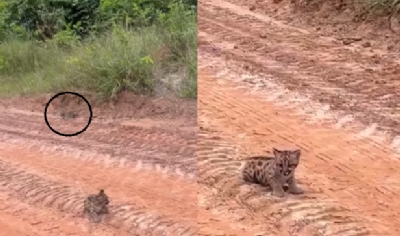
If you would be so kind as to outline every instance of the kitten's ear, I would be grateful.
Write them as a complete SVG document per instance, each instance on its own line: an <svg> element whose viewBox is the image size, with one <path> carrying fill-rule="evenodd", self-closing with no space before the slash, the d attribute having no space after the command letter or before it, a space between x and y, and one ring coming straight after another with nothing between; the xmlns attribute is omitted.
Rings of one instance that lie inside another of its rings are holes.
<svg viewBox="0 0 400 236"><path fill-rule="evenodd" d="M273 148L273 153L275 157L276 157L280 156L281 152L281 151L275 148Z"/></svg>
<svg viewBox="0 0 400 236"><path fill-rule="evenodd" d="M294 158L299 159L300 159L301 154L301 150L299 149L292 151L292 153L291 153Z"/></svg>

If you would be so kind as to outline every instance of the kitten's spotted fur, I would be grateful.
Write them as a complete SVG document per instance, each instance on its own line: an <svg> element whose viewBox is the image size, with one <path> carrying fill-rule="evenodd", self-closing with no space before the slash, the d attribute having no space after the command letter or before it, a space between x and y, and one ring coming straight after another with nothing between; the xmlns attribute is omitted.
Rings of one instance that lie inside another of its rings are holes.
<svg viewBox="0 0 400 236"><path fill-rule="evenodd" d="M69 112L65 111L62 111L60 115L62 118L62 119L66 120L67 119L74 119L78 117L78 114L76 112L68 111Z"/></svg>
<svg viewBox="0 0 400 236"><path fill-rule="evenodd" d="M84 203L84 207L83 214L89 214L89 219L93 221L95 223L99 223L100 221L100 214L107 214L109 213L108 208L109 200L103 189L101 189L98 194L94 194L90 195L85 199Z"/></svg>
<svg viewBox="0 0 400 236"><path fill-rule="evenodd" d="M293 150L282 150L273 148L274 157L262 156L257 156L249 158L245 163L241 171L241 176L245 181L260 184L264 186L270 186L272 189L272 195L279 197L284 197L284 186L288 185L288 192L292 194L303 194L304 192L301 188L297 186L295 178L295 171L299 163L301 152L299 149Z"/></svg>

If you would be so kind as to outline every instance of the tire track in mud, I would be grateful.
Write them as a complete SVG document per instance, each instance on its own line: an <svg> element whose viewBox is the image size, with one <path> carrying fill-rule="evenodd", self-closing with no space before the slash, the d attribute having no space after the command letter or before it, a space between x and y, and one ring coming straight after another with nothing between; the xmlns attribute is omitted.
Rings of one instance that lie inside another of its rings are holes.
<svg viewBox="0 0 400 236"><path fill-rule="evenodd" d="M113 127L114 131L101 136L96 132L92 132L88 131L80 136L73 139L68 139L53 134L45 125L42 120L42 124L11 116L0 116L0 128L3 133L7 133L35 140L39 139L46 142L50 145L57 141L64 144L73 147L79 147L83 150L92 149L96 147L95 152L107 154L113 157L126 160L126 164L136 165L136 161L139 160L147 164L158 165L164 168L177 168L182 171L186 171L190 173L196 173L196 167L195 148L196 136L188 137L176 137L172 132L159 129L149 129L138 127ZM95 126L91 129L102 128Z"/></svg>
<svg viewBox="0 0 400 236"><path fill-rule="evenodd" d="M317 220L312 227L304 229L304 235L317 225L326 224L326 228L320 228L319 232L332 235L379 235L383 232L390 232L386 226L390 227L397 223L396 210L387 212L389 205L398 205L394 200L398 189L388 190L389 184L387 177L379 176L366 176L365 169L371 160L379 171L383 171L393 182L398 174L391 169L387 169L394 164L388 159L377 158L384 153L375 148L371 155L370 144L364 140L344 139L344 133L319 128L307 135L304 130L306 127L301 126L293 120L293 116L283 111L267 114L271 108L247 96L240 97L238 91L226 81L213 80L203 76L201 80L199 108L199 125L203 126L203 130L209 130L209 125L215 128L209 134L225 139L244 146L253 146L258 153L271 148L277 140L282 140L299 145L307 153L300 173L304 173L299 180L301 184L307 186L308 196L312 199L306 199L311 206L317 206L319 201L326 205L320 209L305 210L302 216L312 222ZM335 144L341 147L341 153L332 150L338 149L332 146L318 147L318 143L308 143L308 141L315 142L315 137L339 137ZM269 205L261 200L256 205L253 200L249 200L255 205L250 208L259 209ZM291 130L290 135L280 134L279 130ZM253 196L258 197L259 191L242 197ZM343 153L351 154L351 159L344 158ZM375 195L375 199L366 199L365 196ZM258 130L263 135L250 134ZM199 133L199 148L203 137ZM279 115L288 119L279 121ZM308 127L311 131L318 127L313 126ZM363 199L363 200L351 202L351 199ZM339 218L343 218L344 223L339 223ZM315 157L307 156L311 151ZM237 190L232 196L235 196L241 191ZM299 198L299 203L303 203L304 199ZM387 202L386 208L381 202ZM357 233L355 225L360 227ZM346 187L350 182L354 185ZM332 199L340 199L339 203ZM344 222L351 221L347 226ZM334 212L328 214L325 210ZM379 222L385 218L385 223ZM300 209L296 206L291 209ZM361 215L369 218L360 218ZM254 113L256 106L258 112ZM218 155L223 158L223 153ZM300 224L305 224L303 219ZM215 169L223 167L216 166ZM214 153L214 158L218 154ZM394 186L394 182L389 185ZM293 215L297 212L293 210ZM331 220L331 224L326 223ZM215 130L219 130L220 134Z"/></svg>
<svg viewBox="0 0 400 236"><path fill-rule="evenodd" d="M3 193L6 192L12 196L16 195L20 200L34 205L40 207L52 208L62 212L77 215L81 214L82 210L84 195L71 186L66 185L56 181L50 180L34 173L31 173L21 166L5 161L4 155L0 158L0 187ZM151 235L163 233L167 235L196 235L195 219L193 222L177 221L169 216L157 214L158 210L154 213L147 208L135 203L131 202L116 201L111 198L110 210L111 214L103 224L130 233L151 233ZM74 170L82 176L90 176L97 179L97 181L108 182L101 179L101 174L96 174L96 170L92 170L92 174L89 169L85 166ZM109 186L109 191L114 192L111 185ZM37 158L31 162L38 162ZM65 172L64 175L72 175ZM85 182L91 182L87 178ZM63 165L64 169L69 166ZM163 199L161 195L158 199ZM120 181L125 181L121 178ZM131 189L134 192L138 192Z"/></svg>
<svg viewBox="0 0 400 236"><path fill-rule="evenodd" d="M300 236L319 235L354 236L371 235L370 230L362 220L357 218L350 210L340 207L339 203L325 198L317 193L312 194L308 193L306 196L294 197L284 200L277 199L271 196L270 192L266 192L264 188L245 183L239 179L239 168L242 162L246 158L239 159L239 149L222 138L223 135L216 135L205 131L199 133L198 149L199 169L199 183L218 189L223 196L233 198L241 205L241 209L235 209L236 214L241 214L238 218L247 222L246 225L262 229L264 224L276 226L279 231L278 235L296 235ZM213 206L219 205L218 200L214 200ZM225 206L218 206L226 209L233 210Z"/></svg>
<svg viewBox="0 0 400 236"><path fill-rule="evenodd" d="M342 44L338 42L332 42L322 44L314 39L302 33L297 33L292 30L285 30L284 28L272 27L270 22L266 22L260 19L249 14L242 9L234 9L238 7L228 8L224 8L220 6L227 3L223 1L218 1L211 4L204 3L200 4L200 8L201 12L200 16L214 23L236 29L240 33L252 38L258 52L267 52L277 54L277 49L281 49L282 57L277 59L286 60L290 59L282 56L291 56L297 58L298 66L309 66L308 62L317 63L321 63L316 65L319 66L327 64L331 64L336 69L345 69L355 73L362 73L367 69L377 68L377 64L372 62L370 57L365 57L358 58L358 63L334 64L333 62L343 61L339 53L349 53L349 50L345 50ZM338 52L338 54L330 55L333 51ZM297 54L298 51L303 51L303 54ZM319 60L312 59L309 57L318 58ZM389 59L386 63L392 63ZM232 32L236 32L234 29Z"/></svg>
<svg viewBox="0 0 400 236"><path fill-rule="evenodd" d="M348 114L354 116L365 124L370 125L375 122L380 124L380 128L389 133L398 134L398 116L393 107L393 102L396 98L389 94L385 97L381 97L381 101L367 101L365 95L349 93L340 88L335 88L331 85L326 85L326 82L320 82L324 85L318 85L321 77L325 75L317 76L294 70L288 66L266 58L261 61L260 54L247 52L246 55L232 51L227 47L228 43L223 43L223 45L218 45L218 43L212 43L213 47L219 49L211 54L225 54L229 59L233 59L236 63L231 60L231 68L236 67L243 67L247 70L251 69L255 74L260 73L272 75L272 78L279 78L280 82L284 82L290 90L301 93L309 94L314 99L322 103L329 104L332 109L340 112L344 111ZM215 29L215 33L211 33L207 34L203 32L199 32L199 41L204 40L209 40L215 38L214 36L224 30L222 29ZM254 87L256 83L261 88L266 86L261 83L257 83L248 79L248 85ZM390 107L381 107L379 111L377 103L381 103L386 100ZM283 67L290 68L290 70L277 70ZM360 101L355 105L354 100ZM303 80L300 78L307 78L308 80ZM234 37L240 38L238 35Z"/></svg>
<svg viewBox="0 0 400 236"><path fill-rule="evenodd" d="M266 103L255 102L249 93L251 89L257 87L256 97L269 88L263 84L262 78L256 81L240 79L219 79L201 77L199 96L199 121L203 126L203 130L213 137L204 145L215 152L199 154L204 161L199 168L199 177L203 184L217 186L225 199L238 198L243 204L248 224L256 224L272 217L281 235L394 235L399 233L395 226L398 222L395 208L397 187L391 188L400 176L389 167L393 165L388 158L377 158L389 154L387 149L368 141L351 138L349 134L322 129L308 134L303 126L292 119L302 119L291 113L269 109ZM384 130L394 134L398 133L398 114L392 114L394 101L399 100L395 78L400 68L394 61L394 57L375 57L371 54L360 52L354 48L338 45L336 41L323 40L318 36L289 27L281 23L247 10L240 6L228 4L224 1L200 1L199 6L199 54L205 52L211 55L206 63L211 69L219 62L213 58L223 58L231 65L224 69L236 71L234 67L240 67L252 74L268 75L291 90L310 94L313 99L329 105L333 109L349 113L369 125L377 120ZM291 198L281 202L264 194L261 188L246 186L236 182L233 171L238 165L239 154L246 153L242 147L251 146L258 151L266 151L262 147L273 145L278 140L297 144L305 151L306 157L300 170L299 183L306 188L307 195ZM367 176L368 167L376 167L379 174ZM319 146L321 142L316 140L320 135L326 146ZM218 146L219 141L225 149L219 148L211 149L212 145ZM199 134L199 150L203 138L204 134ZM337 140L328 138L326 133L330 133ZM250 214L253 210L257 217L251 219ZM318 127L304 125L312 130ZM326 145L334 140L336 145ZM279 115L288 118L281 121ZM343 147L340 151L334 146ZM392 184L385 178L391 178ZM366 196L375 196L371 200ZM258 130L262 135L255 135ZM214 130L210 129L213 124Z"/></svg>
<svg viewBox="0 0 400 236"><path fill-rule="evenodd" d="M398 67L398 56L394 53L388 53L385 55L377 55L375 50L355 50L360 49L353 45L347 46L340 42L334 38L322 37L301 29L288 26L267 16L259 14L249 10L244 9L241 4L246 4L246 2L240 2L237 6L234 0L226 1L200 1L201 16L218 23L227 26L233 26L241 32L253 37L254 43L263 42L267 48L273 50L279 47L283 53L287 53L298 59L299 66L313 58L311 62L318 66L327 65L338 70L354 73L361 73L366 72L365 69L375 69L379 74L381 69L387 73L394 72ZM352 82L338 80L337 83L343 83L343 85L351 84ZM397 77L391 76L388 81L395 81ZM368 83L372 81L359 81L362 83ZM384 87L391 87L383 83ZM377 74L371 74L375 78ZM304 65L309 66L309 62ZM343 57L344 54L349 57ZM318 57L318 61L314 60ZM379 64L376 60L379 59Z"/></svg>
<svg viewBox="0 0 400 236"><path fill-rule="evenodd" d="M207 42L202 44L210 45L218 50L207 50L216 55L224 54L229 62L228 66L229 70L237 71L241 66L246 71L254 71L250 74L262 74L264 78L266 74L274 80L279 77L279 83L284 83L287 88L295 93L306 94L313 99L318 101L323 104L329 104L329 108L336 111L356 118L368 126L374 123L379 123L379 128L390 134L396 135L398 129L396 116L392 115L394 109L388 108L385 113L385 108L377 112L376 103L371 102L368 107L363 107L364 102L354 103L354 101L365 100L364 96L354 94L350 94L340 88L322 89L332 86L314 86L318 83L311 83L311 81L318 81L319 77L312 75L308 75L304 74L300 71L291 71L278 69L287 67L286 65L275 62L277 61L267 59L261 60L260 55L246 52L246 55L234 52L227 48L227 43L222 44L214 43L212 44ZM249 78L243 81L251 88L264 89L268 87L264 81ZM203 40L213 40L215 34L207 34L203 32L199 32L199 43ZM297 78L308 78L309 82L301 80ZM389 95L385 100L392 99ZM371 105L375 105L375 108L370 108Z"/></svg>
<svg viewBox="0 0 400 236"><path fill-rule="evenodd" d="M91 162L71 162L71 158L68 156L61 157L56 154L46 153L44 158L43 153L33 149L25 149L19 150L17 146L14 147L8 144L5 149L2 144L2 159L10 162L19 163L27 169L38 170L42 173L46 173L54 178L58 177L60 181L68 182L72 185L78 182L86 183L90 182L92 186L101 186L105 189L110 189L114 192L119 192L123 193L127 191L134 192L139 196L141 193L161 199L168 199L164 204L153 203L153 205L158 207L167 206L174 209L177 214L179 211L179 216L185 218L191 218L195 217L195 212L187 210L186 208L194 209L196 194L195 196L196 184L187 180L174 178L170 176L163 176L162 173L155 173L152 171L145 170L138 167L134 169L117 167L109 167L105 170L101 165ZM170 191L170 195L166 195L161 187L167 187ZM135 179L145 178L140 183ZM73 174L67 170L75 170ZM60 165L65 168L59 169ZM153 184L154 180L159 180Z"/></svg>
<svg viewBox="0 0 400 236"><path fill-rule="evenodd" d="M86 132L76 138L81 139L88 139L98 141L105 143L110 143L122 146L131 145L135 145L135 143L131 142L129 138L134 138L142 140L141 146L146 145L144 146L153 149L160 149L167 153L176 153L180 155L193 155L194 153L196 137L195 137L194 133L184 132L181 133L177 132L173 132L169 130L156 128L143 128L139 126L122 126L112 125L112 129L104 136L95 136L93 132ZM43 122L43 119L35 121L36 120L31 117L2 116L0 118L3 124L8 124L13 127L26 128L28 125L35 130L42 130L50 131ZM102 129L104 126L96 124L91 124L91 129L95 131ZM70 124L65 124L67 128ZM166 144L164 145L159 145L158 143ZM178 145L178 143L184 146Z"/></svg>
<svg viewBox="0 0 400 236"><path fill-rule="evenodd" d="M243 9L240 15L237 9L223 8L218 5L225 5L223 1L218 3L211 1L207 3L199 3L199 46L202 41L207 42L215 48L213 54L222 54L237 61L239 65L244 63L247 68L255 73L265 73L273 75L286 85L289 89L297 91L305 91L313 94L313 98L321 102L331 104L331 108L353 114L368 125L372 122L378 122L385 131L396 134L400 132L397 112L393 112L394 106L400 99L397 83L397 76L400 71L400 66L389 58L376 58L347 50L337 50L343 46L318 42L319 39L314 39L307 35L292 34L286 29L274 27L258 18L253 17L251 12ZM279 30L288 31L286 38L274 34ZM308 45L316 45L309 51ZM355 63L347 63L350 57ZM319 52L322 59L316 60ZM283 67L287 70L278 70ZM369 68L374 68L372 73ZM354 105L354 100L359 101ZM306 42L303 46L300 42Z"/></svg>
<svg viewBox="0 0 400 236"><path fill-rule="evenodd" d="M13 198L14 204L23 205L19 212L29 212L41 219L45 218L43 212L51 212L56 217L50 222L42 222L37 226L31 226L40 235L86 235L81 229L88 228L93 231L90 235L197 235L197 186L194 179L196 167L196 135L192 130L184 131L178 128L176 133L172 128L155 127L151 126L152 119L142 125L127 121L129 125L118 123L105 124L93 122L87 131L77 137L67 138L56 135L50 131L41 116L23 114L5 109L0 116L0 197ZM102 187L110 197L110 215L106 216L101 224L90 224L87 218L81 219L83 201L87 194L98 190ZM19 218L22 225L14 228L28 226L32 223L20 214L12 212L3 212L4 219ZM70 127L85 122L78 119L67 122L59 122L63 128ZM174 126L180 122L173 120ZM206 214L202 214L208 219Z"/></svg>
<svg viewBox="0 0 400 236"><path fill-rule="evenodd" d="M322 124L333 129L344 129L353 133L353 139L362 139L366 138L371 141L375 142L374 149L380 150L388 155L387 148L381 144L390 145L389 149L396 152L391 160L397 161L400 156L400 140L399 136L391 137L389 133L381 131L376 123L367 126L351 114L349 114L343 111L331 110L329 104L320 103L313 100L311 96L303 91L298 92L289 90L272 76L261 74L250 75L247 70L238 69L234 62L230 61L226 61L222 58L203 50L199 50L199 60L202 65L198 67L213 73L214 73L218 84L224 84L228 81L234 82L236 89L244 93L257 94L262 96L266 102L271 102L277 106L282 108L293 109L294 115L306 124Z"/></svg>
<svg viewBox="0 0 400 236"><path fill-rule="evenodd" d="M188 174L188 170L195 170L191 173L196 173L195 167L190 164L192 160L182 161L178 160L174 160L175 156L170 155L154 150L139 149L132 152L132 150L113 147L116 145L109 145L98 143L94 143L78 141L79 142L71 141L65 141L62 148L57 148L65 152L71 150L89 153L91 155L80 155L79 157L83 159L90 160L94 159L98 162L104 162L105 165L115 164L128 166L145 165L150 168L154 168L169 172L172 174L171 170L182 176L182 175L196 177L192 174ZM36 140L40 136L40 141L32 141L30 145L43 149L48 149L41 144L45 143L52 144L58 139L47 136L42 136L38 135L36 131L30 131L28 132L24 129L11 129L7 127L0 127L0 131L8 134L6 138L19 140L21 136L32 140ZM104 159L96 159L96 153L97 154L107 154L108 157Z"/></svg>
<svg viewBox="0 0 400 236"><path fill-rule="evenodd" d="M12 197L6 196L2 193L0 196L0 218L1 230L0 235L5 236L13 235L18 236L37 236L50 235L69 236L78 235L82 236L105 235L114 235L118 232L118 235L125 236L126 234L120 231L113 230L111 231L101 227L101 234L98 233L99 230L93 231L89 233L81 230L88 227L86 227L80 222L74 222L74 220L66 220L61 218L49 211L43 211L39 212L28 205L17 201ZM71 228L69 226L74 223L80 226L81 229Z"/></svg>

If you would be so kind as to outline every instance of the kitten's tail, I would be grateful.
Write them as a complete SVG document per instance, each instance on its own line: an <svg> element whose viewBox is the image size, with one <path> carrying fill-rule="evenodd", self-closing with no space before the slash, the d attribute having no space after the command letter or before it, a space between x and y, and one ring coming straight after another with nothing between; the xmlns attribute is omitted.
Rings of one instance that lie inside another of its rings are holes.
<svg viewBox="0 0 400 236"><path fill-rule="evenodd" d="M238 162L240 165L238 169L238 177L240 180L244 180L244 170L246 166L246 160L239 160Z"/></svg>

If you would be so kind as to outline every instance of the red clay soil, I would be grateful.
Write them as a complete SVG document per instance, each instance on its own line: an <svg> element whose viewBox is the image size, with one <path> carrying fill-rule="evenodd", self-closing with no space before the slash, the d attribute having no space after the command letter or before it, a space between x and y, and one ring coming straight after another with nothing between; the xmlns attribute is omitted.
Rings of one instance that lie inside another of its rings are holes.
<svg viewBox="0 0 400 236"><path fill-rule="evenodd" d="M17 98L0 101L0 221L1 235L193 235L197 235L197 202L196 163L195 151L197 134L197 110L196 101L182 100L171 98L147 98L125 93L112 104L93 104L94 119L86 132L74 137L63 137L55 134L46 126L43 116L44 106L52 95L32 98ZM76 98L66 97L64 101L58 100L50 107L48 116L54 128L59 131L73 133L86 125L89 114L85 103ZM82 216L83 201L88 194L95 193L102 188L110 198L110 214L105 216L100 224L90 223L88 219ZM77 113L77 117L61 118L62 111ZM206 218L211 214L205 212Z"/></svg>
<svg viewBox="0 0 400 236"><path fill-rule="evenodd" d="M199 79L198 120L200 129L198 134L199 188L199 209L206 209L218 216L220 222L228 222L232 229L245 231L242 235L306 236L315 235L357 236L362 235L400 235L400 205L397 199L400 195L399 152L399 113L400 89L398 77L400 73L400 56L389 52L386 47L391 43L370 36L371 45L362 45L364 40L360 40L349 34L339 36L333 32L322 33L324 29L315 30L309 22L298 25L283 14L285 10L290 13L287 1L281 1L282 14L274 14L272 1L216 0L201 0L199 4ZM283 199L274 198L265 188L242 183L237 177L240 161L252 155L268 153L275 145L297 145L302 151L301 164L296 175L300 184L306 191L305 195L287 197Z"/></svg>

